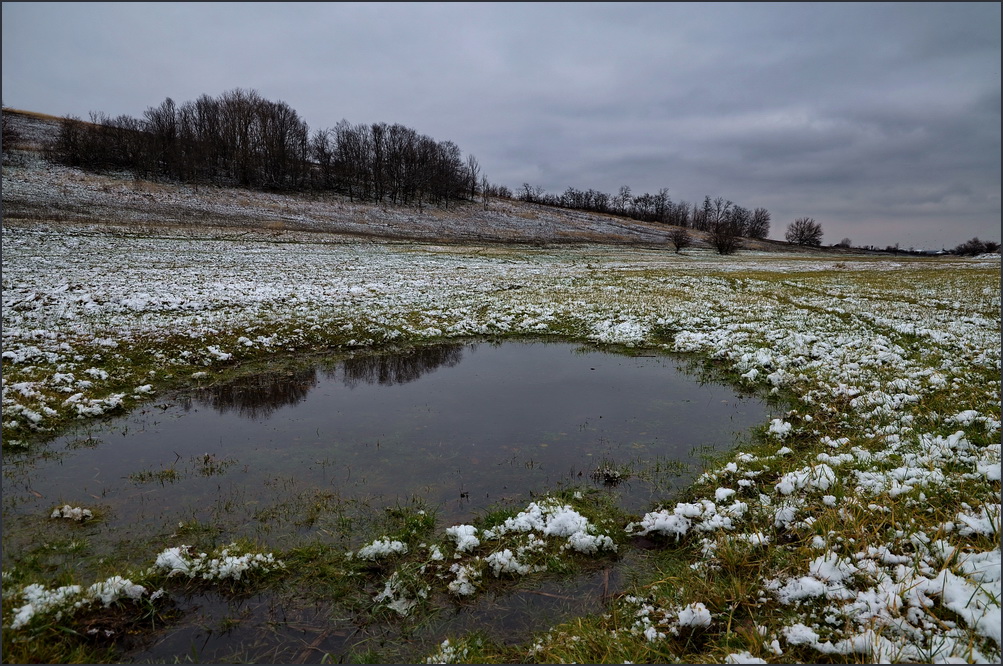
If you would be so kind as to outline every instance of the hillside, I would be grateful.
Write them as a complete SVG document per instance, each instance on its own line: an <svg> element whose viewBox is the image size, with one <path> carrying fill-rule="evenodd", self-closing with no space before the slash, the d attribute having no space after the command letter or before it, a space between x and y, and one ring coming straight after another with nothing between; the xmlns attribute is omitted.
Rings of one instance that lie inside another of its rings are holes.
<svg viewBox="0 0 1003 666"><path fill-rule="evenodd" d="M126 175L96 174L47 162L43 157L43 148L58 130L59 118L29 112L5 110L21 139L9 153L5 146L2 195L4 221L32 220L212 226L257 229L320 232L382 238L455 242L642 244L673 248L667 234L674 227L613 216L551 207L509 199L467 202L448 208L394 206L355 202L337 195L279 194L244 189L195 186L136 180ZM773 251L789 250L785 242L744 240L745 249ZM695 249L709 248L703 232L691 231Z"/></svg>

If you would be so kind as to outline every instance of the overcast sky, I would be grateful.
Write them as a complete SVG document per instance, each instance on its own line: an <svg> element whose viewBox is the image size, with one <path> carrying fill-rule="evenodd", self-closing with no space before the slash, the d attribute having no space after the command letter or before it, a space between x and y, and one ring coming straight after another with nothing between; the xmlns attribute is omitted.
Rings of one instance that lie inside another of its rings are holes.
<svg viewBox="0 0 1003 666"><path fill-rule="evenodd" d="M649 3L405 3L2 3L2 92L4 105L56 115L126 114L138 117L170 96L178 103L239 88L254 89L267 99L288 102L313 129L332 127L343 117L353 123L398 122L476 156L489 180L516 190L525 182L558 194L570 186L613 193L628 184L635 195L667 187L674 201L722 196L748 208L766 207L773 215L770 237L781 239L793 218L807 215L822 223L826 245L848 237L857 245L950 248L974 236L1000 241L1001 137L1000 73L1001 24L1000 3L787 4Z"/></svg>

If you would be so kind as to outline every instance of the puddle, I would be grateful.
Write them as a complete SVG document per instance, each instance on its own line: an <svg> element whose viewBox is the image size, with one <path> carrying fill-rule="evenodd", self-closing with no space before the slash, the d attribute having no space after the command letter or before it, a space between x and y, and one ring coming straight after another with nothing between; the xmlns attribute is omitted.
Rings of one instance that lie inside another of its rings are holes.
<svg viewBox="0 0 1003 666"><path fill-rule="evenodd" d="M364 623L335 605L262 593L234 600L211 591L177 600L175 609L182 618L152 638L140 638L137 642L147 643L125 654L126 663L170 662L179 659L196 663L319 663L327 654L344 661L371 650L404 663L418 655L434 653L444 637L461 635L476 630L490 640L503 644L518 644L540 629L602 608L623 586L617 568L612 565L573 578L526 581L517 589L500 594L482 593L473 601L455 606L445 599L436 612L421 619L418 626L405 631L398 623Z"/></svg>
<svg viewBox="0 0 1003 666"><path fill-rule="evenodd" d="M30 452L5 454L3 479L4 565L24 546L59 533L47 516L53 506L65 504L99 508L103 520L79 526L92 555L104 552L134 558L136 566L147 566L155 553L148 544L174 545L182 541L181 525L195 521L218 529L221 541L243 536L283 549L321 533L337 541L339 520L357 519L366 512L419 498L436 511L440 526L469 522L493 504L509 502L522 508L535 496L570 485L592 484L612 489L624 509L639 514L699 474L700 453L730 448L744 431L771 418L763 400L717 384L699 382L673 358L657 354L628 356L563 342L507 342L440 345L277 369L179 395L163 396L131 414L82 427ZM246 618L221 632L189 625L171 630L145 658L170 658L205 640L203 659L220 655L252 627L274 626L276 613L310 614L308 608L278 609L273 598L240 602ZM483 600L446 624L538 627L538 618L554 599L579 598L598 607L602 595L543 588L490 602ZM297 659L319 649L339 650L351 634L351 625L297 638ZM204 596L195 601L219 616L227 602ZM285 649L283 639L274 639L274 650ZM589 612L576 602L571 612Z"/></svg>
<svg viewBox="0 0 1003 666"><path fill-rule="evenodd" d="M520 501L565 485L588 483L612 485L616 479L594 474L605 465L629 472L617 488L623 508L640 512L691 477L680 465L699 466L699 452L731 447L739 434L769 419L763 401L721 385L698 382L666 355L630 357L564 343L507 342L500 344L474 343L413 349L405 353L355 357L330 365L263 373L146 406L136 413L83 428L31 453L4 455L5 466L19 470L3 479L4 513L40 515L56 504L105 507L107 527L121 530L138 521L209 519L225 506L236 523L250 521L276 499L299 492L326 491L344 499L377 501L389 506L417 495L436 508L443 523L467 521L492 504L504 500ZM647 478L628 475L647 467Z"/></svg>

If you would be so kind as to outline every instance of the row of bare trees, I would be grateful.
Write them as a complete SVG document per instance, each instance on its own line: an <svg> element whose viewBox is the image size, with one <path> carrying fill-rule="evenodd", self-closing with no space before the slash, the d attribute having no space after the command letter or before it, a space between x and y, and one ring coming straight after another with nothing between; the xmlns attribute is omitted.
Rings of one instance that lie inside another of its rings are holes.
<svg viewBox="0 0 1003 666"><path fill-rule="evenodd" d="M766 208L747 209L721 197L712 199L707 195L702 204L690 205L687 201L673 202L666 187L655 194L646 193L636 196L632 196L630 187L625 185L614 195L591 189L582 191L570 186L562 195L547 194L542 187L524 183L518 194L519 199L527 202L606 214L615 214L643 221L656 222L708 232L727 231L737 237L764 239L769 233L771 215Z"/></svg>
<svg viewBox="0 0 1003 666"><path fill-rule="evenodd" d="M475 156L469 155L464 159L458 146L450 141L438 142L403 125L380 123L352 125L343 120L332 129L316 131L312 139L312 155L315 162L320 189L339 191L353 198L374 201L389 201L396 204L413 204L434 203L448 207L450 200L462 198L473 199L479 191L481 168Z"/></svg>
<svg viewBox="0 0 1003 666"><path fill-rule="evenodd" d="M482 171L474 155L464 156L453 141L437 141L400 124L375 123L353 125L344 120L332 128L311 132L307 124L287 103L267 101L255 91L236 89L216 97L205 95L178 106L170 97L158 106L148 108L141 119L92 113L88 123L74 117L64 118L51 157L65 164L93 170L131 172L138 178L286 191L317 190L335 191L357 199L408 204L432 203L447 206L451 199L475 197Z"/></svg>

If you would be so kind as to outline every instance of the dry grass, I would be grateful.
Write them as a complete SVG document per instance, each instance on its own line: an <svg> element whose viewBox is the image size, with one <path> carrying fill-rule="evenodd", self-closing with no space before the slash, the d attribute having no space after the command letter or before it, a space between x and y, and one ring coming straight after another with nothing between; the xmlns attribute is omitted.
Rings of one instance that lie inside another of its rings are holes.
<svg viewBox="0 0 1003 666"><path fill-rule="evenodd" d="M3 113L15 114L39 120L59 122L62 118L43 113L18 109L15 108L3 107Z"/></svg>

